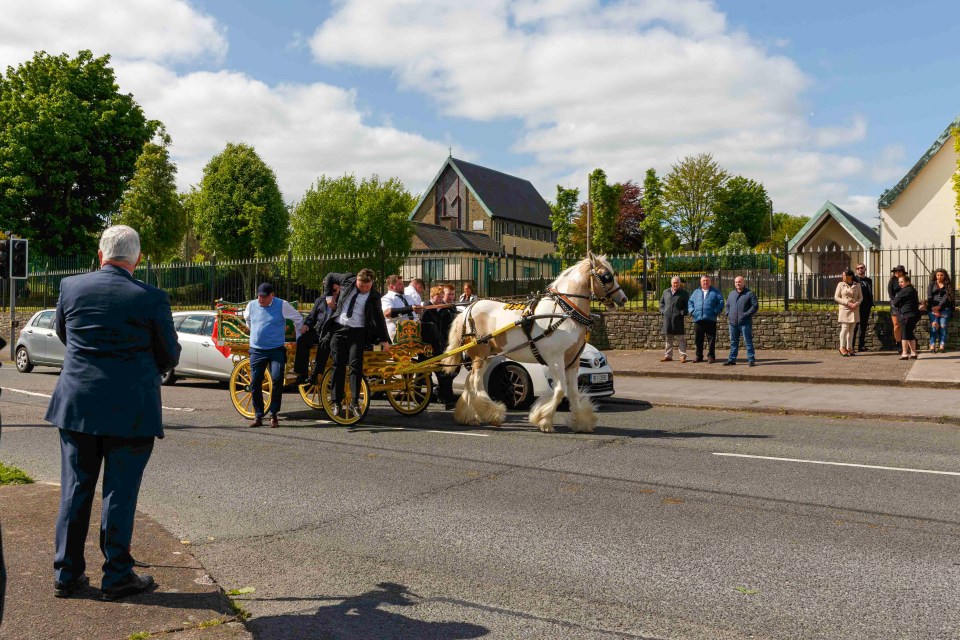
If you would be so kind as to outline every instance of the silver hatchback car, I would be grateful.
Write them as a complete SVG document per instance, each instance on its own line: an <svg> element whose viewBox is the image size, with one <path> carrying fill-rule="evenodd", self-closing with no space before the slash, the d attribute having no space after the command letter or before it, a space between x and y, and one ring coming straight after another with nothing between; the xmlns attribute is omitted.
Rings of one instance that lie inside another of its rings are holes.
<svg viewBox="0 0 960 640"><path fill-rule="evenodd" d="M213 326L216 315L214 311L173 312L173 320L181 348L180 362L175 370L166 373L162 379L163 384L173 384L178 378L189 377L228 381L234 366L233 358L225 357L214 347L212 338ZM36 366L62 367L66 349L56 334L54 325L55 309L48 309L35 313L21 332L16 345L15 353L16 369L23 373L28 373Z"/></svg>

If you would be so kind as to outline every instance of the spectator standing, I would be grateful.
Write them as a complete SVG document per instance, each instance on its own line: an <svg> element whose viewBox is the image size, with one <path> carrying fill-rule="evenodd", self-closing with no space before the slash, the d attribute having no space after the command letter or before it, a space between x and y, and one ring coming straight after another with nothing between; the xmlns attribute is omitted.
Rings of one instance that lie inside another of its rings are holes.
<svg viewBox="0 0 960 640"><path fill-rule="evenodd" d="M665 363L673 360L672 356L675 338L677 338L681 364L687 361L686 352L686 344L684 319L688 312L689 295L685 288L683 288L679 277L675 276L671 280L671 287L663 291L659 304L660 312L663 317L662 330L666 338L666 343L664 355L660 361Z"/></svg>
<svg viewBox="0 0 960 640"><path fill-rule="evenodd" d="M908 275L901 275L898 280L898 290L890 305L895 309L902 331L901 360L912 358L917 359L915 329L920 317L920 307L918 295Z"/></svg>
<svg viewBox="0 0 960 640"><path fill-rule="evenodd" d="M745 279L741 276L737 276L734 281L735 288L728 296L726 304L730 338L730 353L724 366L731 366L736 364L739 350L739 343L742 336L747 352L748 366L755 367L755 351L752 336L752 319L759 309L758 300L755 294L745 286Z"/></svg>
<svg viewBox="0 0 960 640"><path fill-rule="evenodd" d="M259 285L257 291L257 299L249 302L244 314L250 333L249 354L251 373L251 393L255 416L250 427L262 427L265 410L262 388L266 370L269 366L273 384L269 407L271 427L279 427L278 414L281 404L287 353L285 344L286 321L291 320L294 325L294 335L299 337L304 317L286 301L275 297L273 285L265 282Z"/></svg>
<svg viewBox="0 0 960 640"><path fill-rule="evenodd" d="M163 438L160 375L178 365L180 351L167 293L131 277L141 258L138 232L127 226L119 225L105 229L99 243L100 270L63 279L56 308L55 331L66 347L62 370L44 418L58 428L61 450L61 499L56 525L54 570L55 574L54 597L68 597L88 584L84 552L94 496L102 466L103 476L100 549L104 557L101 599L114 600L147 590L155 584L151 575L137 576L130 551L137 500L143 474L157 438Z"/></svg>
<svg viewBox="0 0 960 640"><path fill-rule="evenodd" d="M853 341L855 325L859 316L859 307L862 301L862 290L859 284L854 281L854 272L848 267L843 272L842 278L835 291L834 299L839 304L838 321L840 325L840 340L839 353L845 357L853 356Z"/></svg>
<svg viewBox="0 0 960 640"><path fill-rule="evenodd" d="M866 275L866 267L862 262L856 266L856 271L854 280L859 284L861 291L862 301L858 310L858 322L855 327L854 332L854 341L855 351L861 352L866 350L865 342L868 329L870 324L870 320L874 299L872 279Z"/></svg>
<svg viewBox="0 0 960 640"><path fill-rule="evenodd" d="M888 283L888 296L891 303L891 307L893 310L893 301L900 289L899 277L908 275L903 265L897 265L891 271L891 277ZM900 319L896 312L892 312L891 316L894 338L897 344L897 348L902 354L902 329Z"/></svg>
<svg viewBox="0 0 960 640"><path fill-rule="evenodd" d="M463 292L460 297L458 301L462 303L466 303L475 302L478 298L474 290L472 283L468 282L463 284Z"/></svg>
<svg viewBox="0 0 960 640"><path fill-rule="evenodd" d="M423 280L419 278L413 278L402 292L405 297L409 300L411 305L418 306L423 306L423 297L425 294L425 285Z"/></svg>
<svg viewBox="0 0 960 640"><path fill-rule="evenodd" d="M955 303L952 283L945 269L939 268L934 272L934 278L928 288L926 304L930 326L929 351L934 352L946 352L948 322L951 318Z"/></svg>
<svg viewBox="0 0 960 640"><path fill-rule="evenodd" d="M711 364L715 362L715 350L717 318L724 308L724 301L721 291L712 285L711 277L705 275L700 278L700 287L689 296L688 311L694 321L696 354L694 362L703 362L704 338L707 342L707 361Z"/></svg>

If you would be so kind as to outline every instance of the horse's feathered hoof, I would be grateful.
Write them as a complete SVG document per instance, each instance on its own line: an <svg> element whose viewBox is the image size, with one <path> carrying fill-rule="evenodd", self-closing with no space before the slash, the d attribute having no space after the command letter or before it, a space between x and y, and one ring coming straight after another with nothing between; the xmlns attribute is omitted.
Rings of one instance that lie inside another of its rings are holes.
<svg viewBox="0 0 960 640"><path fill-rule="evenodd" d="M540 431L546 433L553 433L555 430L553 423L541 423L537 425Z"/></svg>

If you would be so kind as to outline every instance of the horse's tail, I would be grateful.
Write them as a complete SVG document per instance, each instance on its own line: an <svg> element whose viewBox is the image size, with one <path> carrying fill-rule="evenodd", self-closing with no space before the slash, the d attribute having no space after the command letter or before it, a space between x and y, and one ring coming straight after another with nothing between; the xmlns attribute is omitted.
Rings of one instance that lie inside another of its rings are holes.
<svg viewBox="0 0 960 640"><path fill-rule="evenodd" d="M461 313L455 317L450 329L448 336L447 344L449 349L453 349L460 346L465 332L465 326L467 313ZM458 353L450 356L441 361L446 373L453 376L462 359L462 353Z"/></svg>

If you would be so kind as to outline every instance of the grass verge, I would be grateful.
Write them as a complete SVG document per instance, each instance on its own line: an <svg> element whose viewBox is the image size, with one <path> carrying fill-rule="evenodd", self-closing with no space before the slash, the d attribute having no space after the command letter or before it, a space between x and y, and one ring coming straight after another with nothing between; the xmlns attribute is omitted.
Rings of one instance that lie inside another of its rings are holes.
<svg viewBox="0 0 960 640"><path fill-rule="evenodd" d="M18 468L11 465L7 465L0 461L0 486L5 485L20 485L33 483L33 480L24 472Z"/></svg>

